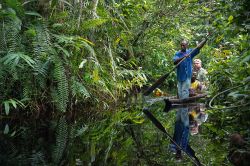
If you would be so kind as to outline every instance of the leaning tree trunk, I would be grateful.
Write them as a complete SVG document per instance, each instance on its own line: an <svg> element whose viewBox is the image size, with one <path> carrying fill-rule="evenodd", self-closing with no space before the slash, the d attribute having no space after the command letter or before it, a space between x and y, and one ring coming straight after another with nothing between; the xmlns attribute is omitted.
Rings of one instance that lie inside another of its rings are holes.
<svg viewBox="0 0 250 166"><path fill-rule="evenodd" d="M92 17L95 19L100 17L96 14L98 13L96 12L99 0L93 0L93 6L92 13Z"/></svg>

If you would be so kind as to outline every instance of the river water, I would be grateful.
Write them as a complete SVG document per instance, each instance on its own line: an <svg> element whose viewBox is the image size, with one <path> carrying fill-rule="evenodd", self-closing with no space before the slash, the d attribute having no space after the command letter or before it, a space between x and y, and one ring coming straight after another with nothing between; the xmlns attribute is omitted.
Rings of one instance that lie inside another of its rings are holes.
<svg viewBox="0 0 250 166"><path fill-rule="evenodd" d="M161 166L182 165L192 165L201 163L204 165L229 165L227 158L228 153L227 144L223 143L218 135L223 129L213 128L214 120L210 115L211 110L207 109L205 103L198 102L194 102L186 104L177 104L173 103L171 104L162 98L144 99L141 104L135 104L131 106L119 106L116 111L107 110L100 113L93 111L92 115L89 110L78 114L79 118L72 122L70 122L63 116L58 119L47 121L27 121L27 127L22 129L17 135L5 134L0 137L0 146L1 150L0 157L0 165L31 165L59 165L100 166L104 165L111 166L148 166L157 165ZM84 112L88 115L84 117Z"/></svg>

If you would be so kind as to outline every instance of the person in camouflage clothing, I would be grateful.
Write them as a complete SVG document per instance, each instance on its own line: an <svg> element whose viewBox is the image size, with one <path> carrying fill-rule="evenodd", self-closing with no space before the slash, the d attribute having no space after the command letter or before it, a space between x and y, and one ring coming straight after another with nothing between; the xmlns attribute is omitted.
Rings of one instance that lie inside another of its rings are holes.
<svg viewBox="0 0 250 166"><path fill-rule="evenodd" d="M207 71L203 68L202 67L202 63L200 59L194 59L193 72L196 72L197 74L197 80L202 83L203 87L204 85L203 89L207 89L206 88L208 85Z"/></svg>

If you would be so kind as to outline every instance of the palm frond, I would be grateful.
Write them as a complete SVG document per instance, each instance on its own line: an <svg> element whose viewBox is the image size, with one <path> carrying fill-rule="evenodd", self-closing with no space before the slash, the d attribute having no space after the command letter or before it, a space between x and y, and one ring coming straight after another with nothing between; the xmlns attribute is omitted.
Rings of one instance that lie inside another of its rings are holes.
<svg viewBox="0 0 250 166"><path fill-rule="evenodd" d="M35 62L34 68L33 70L35 75L39 75L40 73L43 77L47 77L48 76L49 68L50 61L49 60L44 62L43 62L39 60L35 60L36 64Z"/></svg>
<svg viewBox="0 0 250 166"><path fill-rule="evenodd" d="M17 53L10 53L5 56L2 59L1 57L0 61L4 62L2 63L6 65L12 65L10 66L14 67L18 65L20 60L22 60L26 63L31 67L34 68L35 61L29 56L24 54L25 53L19 52L15 52Z"/></svg>
<svg viewBox="0 0 250 166"><path fill-rule="evenodd" d="M69 56L69 52L66 50L65 50L63 46L70 46L74 48L74 47L78 49L83 48L84 48L88 51L90 56L89 58L98 68L102 69L97 57L95 51L92 46L95 44L92 42L82 37L76 36L71 36L59 35L53 34L53 35L57 41L58 44L55 46L66 55Z"/></svg>

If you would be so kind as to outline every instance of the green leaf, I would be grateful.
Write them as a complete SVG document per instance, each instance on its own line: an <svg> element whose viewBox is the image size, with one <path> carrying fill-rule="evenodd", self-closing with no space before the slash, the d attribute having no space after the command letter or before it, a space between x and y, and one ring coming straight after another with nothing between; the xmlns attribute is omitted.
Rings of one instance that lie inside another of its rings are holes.
<svg viewBox="0 0 250 166"><path fill-rule="evenodd" d="M65 0L60 0L60 2L62 2L70 6L71 7L73 6L68 2Z"/></svg>
<svg viewBox="0 0 250 166"><path fill-rule="evenodd" d="M246 82L250 82L250 76L249 76L242 81Z"/></svg>
<svg viewBox="0 0 250 166"><path fill-rule="evenodd" d="M5 0L6 3L8 7L9 7L15 10L17 13L22 14L24 13L24 10L21 3L20 4L19 0Z"/></svg>
<svg viewBox="0 0 250 166"><path fill-rule="evenodd" d="M15 131L11 133L11 137L15 136L16 132L17 131Z"/></svg>
<svg viewBox="0 0 250 166"><path fill-rule="evenodd" d="M8 64L15 59L19 59L19 57L15 54L7 54L7 55L0 59L0 61L2 61L5 65Z"/></svg>
<svg viewBox="0 0 250 166"><path fill-rule="evenodd" d="M132 119L132 121L136 124L142 124L144 121L144 119Z"/></svg>
<svg viewBox="0 0 250 166"><path fill-rule="evenodd" d="M17 102L15 100L11 99L8 101L14 106L12 107L17 108Z"/></svg>
<svg viewBox="0 0 250 166"><path fill-rule="evenodd" d="M28 15L33 16L37 16L42 18L42 17L39 13L32 11L26 11L25 14Z"/></svg>
<svg viewBox="0 0 250 166"><path fill-rule="evenodd" d="M70 57L70 53L65 49L59 45L56 45L56 47L60 50L68 57Z"/></svg>
<svg viewBox="0 0 250 166"><path fill-rule="evenodd" d="M88 126L83 126L79 129L78 129L76 134L75 137L80 136L82 136L84 132L88 129Z"/></svg>
<svg viewBox="0 0 250 166"><path fill-rule="evenodd" d="M80 63L79 68L83 68L84 65L87 61L87 59L82 59L84 60Z"/></svg>
<svg viewBox="0 0 250 166"><path fill-rule="evenodd" d="M90 152L91 154L91 162L94 162L95 161L96 153L96 147L94 142L91 142Z"/></svg>
<svg viewBox="0 0 250 166"><path fill-rule="evenodd" d="M210 12L211 10L211 9L204 6L205 7L202 7L205 12Z"/></svg>
<svg viewBox="0 0 250 166"><path fill-rule="evenodd" d="M94 71L93 69L92 77L93 75L93 80L94 82L98 82L100 80L99 73L98 69L96 67Z"/></svg>
<svg viewBox="0 0 250 166"><path fill-rule="evenodd" d="M12 53L8 54L2 58L0 60L1 61L5 64L11 64L15 66L18 64L19 64L19 60L21 59L25 61L27 64L33 68L34 68L35 61L29 57L30 56L24 54L20 52L16 53Z"/></svg>
<svg viewBox="0 0 250 166"><path fill-rule="evenodd" d="M231 15L230 15L228 19L228 22L231 23L234 17Z"/></svg>
<svg viewBox="0 0 250 166"><path fill-rule="evenodd" d="M250 55L246 56L242 61L243 62L249 62L250 60Z"/></svg>
<svg viewBox="0 0 250 166"><path fill-rule="evenodd" d="M31 37L35 37L36 36L36 32L35 29L29 28L31 29L29 29L26 31L25 32L26 35Z"/></svg>
<svg viewBox="0 0 250 166"><path fill-rule="evenodd" d="M7 134L9 133L9 125L7 123L5 126L4 132L2 133Z"/></svg>
<svg viewBox="0 0 250 166"><path fill-rule="evenodd" d="M96 45L94 43L84 38L80 37L78 37L78 39L83 41L93 46Z"/></svg>
<svg viewBox="0 0 250 166"><path fill-rule="evenodd" d="M90 19L92 20L88 20L83 23L82 28L87 29L89 29L94 28L103 24L109 20L106 19Z"/></svg>
<svg viewBox="0 0 250 166"><path fill-rule="evenodd" d="M31 66L33 68L34 68L33 64L35 64L35 61L31 59L28 55L22 54L20 54L20 56L25 62L26 60L27 65L28 63L30 67Z"/></svg>
<svg viewBox="0 0 250 166"><path fill-rule="evenodd" d="M54 28L61 27L63 27L63 24L59 23L55 23L51 26Z"/></svg>
<svg viewBox="0 0 250 166"><path fill-rule="evenodd" d="M5 111L6 115L9 115L10 105L9 107L9 102L7 101L4 102Z"/></svg>

